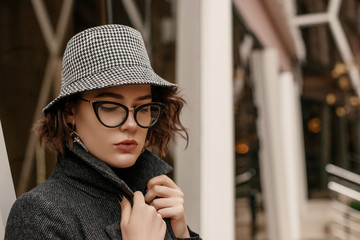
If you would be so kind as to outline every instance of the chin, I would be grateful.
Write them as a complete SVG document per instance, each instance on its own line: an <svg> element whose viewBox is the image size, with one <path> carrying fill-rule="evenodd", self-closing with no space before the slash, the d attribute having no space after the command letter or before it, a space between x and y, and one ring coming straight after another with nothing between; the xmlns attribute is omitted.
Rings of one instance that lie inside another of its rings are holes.
<svg viewBox="0 0 360 240"><path fill-rule="evenodd" d="M127 168L132 166L135 164L138 157L134 156L134 154L122 153L120 157L115 158L114 157L115 161L113 160L107 163L110 165L110 166L118 168Z"/></svg>

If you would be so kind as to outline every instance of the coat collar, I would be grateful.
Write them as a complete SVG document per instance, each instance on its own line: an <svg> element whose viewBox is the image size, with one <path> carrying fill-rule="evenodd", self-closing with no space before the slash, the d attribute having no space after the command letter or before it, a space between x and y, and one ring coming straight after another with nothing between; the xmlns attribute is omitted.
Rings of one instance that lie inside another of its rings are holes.
<svg viewBox="0 0 360 240"><path fill-rule="evenodd" d="M147 150L146 150L140 155L135 164L131 167L123 169L112 168L108 165L83 149L80 145L74 143L72 150L66 149L63 156L58 155L58 163L54 175L58 177L62 175L67 175L64 179L82 190L99 197L104 196L104 192L110 192L119 195L124 195L131 200L134 191L141 191L145 193L148 181L153 177L170 173L173 168L161 159Z"/></svg>

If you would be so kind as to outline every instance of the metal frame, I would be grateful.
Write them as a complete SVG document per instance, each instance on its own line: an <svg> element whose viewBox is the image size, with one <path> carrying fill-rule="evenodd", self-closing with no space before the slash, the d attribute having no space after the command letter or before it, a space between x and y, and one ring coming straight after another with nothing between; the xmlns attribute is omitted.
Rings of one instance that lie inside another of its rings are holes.
<svg viewBox="0 0 360 240"><path fill-rule="evenodd" d="M141 32L145 42L148 48L149 55L151 56L151 46L150 42L151 30L151 4L152 0L146 0L145 3L145 14L144 21L142 21L141 15L139 10L137 6L136 5L135 1L131 0L122 0L123 5L127 12L131 22L136 29Z"/></svg>
<svg viewBox="0 0 360 240"><path fill-rule="evenodd" d="M351 182L358 184L360 184L360 175L359 175L355 173L339 167L335 165L331 164L327 164L326 167L326 171L331 174L338 176Z"/></svg>
<svg viewBox="0 0 360 240"><path fill-rule="evenodd" d="M326 13L320 13L306 14L292 17L292 24L297 27L310 27L314 25L323 24L328 24L330 28L336 44L343 60L348 69L349 75L353 86L359 98L360 96L360 78L359 71L355 63L353 55L349 44L346 38L345 32L342 27L338 16L342 0L330 0L327 11Z"/></svg>
<svg viewBox="0 0 360 240"><path fill-rule="evenodd" d="M45 105L49 97L51 91L52 81L58 72L58 62L61 61L60 51L63 43L65 34L73 7L74 0L63 0L59 18L57 24L56 30L51 26L51 22L43 0L31 0L32 4L48 49L49 51L49 56L45 70L45 72L36 107L33 120L38 120L41 115L42 109ZM26 149L24 161L21 170L19 181L17 188L17 194L25 193L32 168L36 146L36 141L34 133L30 133Z"/></svg>
<svg viewBox="0 0 360 240"><path fill-rule="evenodd" d="M340 239L359 239L358 234L360 233L359 226L360 212L355 209L350 208L350 207L338 200L337 201L334 197L332 205L333 210L335 210L337 214L333 216L333 223L340 227L332 230L332 235ZM360 182L360 175L339 167L332 164L327 164L326 169L328 173L349 183L353 183L357 186ZM334 180L328 182L328 188L335 193L340 196L360 201L360 192L348 186L339 183ZM356 232L356 234L353 233Z"/></svg>

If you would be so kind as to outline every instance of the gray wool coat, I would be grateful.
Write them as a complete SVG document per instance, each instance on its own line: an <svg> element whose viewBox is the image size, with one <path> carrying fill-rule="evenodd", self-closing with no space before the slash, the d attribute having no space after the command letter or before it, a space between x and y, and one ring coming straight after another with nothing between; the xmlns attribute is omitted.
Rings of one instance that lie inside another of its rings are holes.
<svg viewBox="0 0 360 240"><path fill-rule="evenodd" d="M121 210L119 202L119 196L131 198L134 191L141 191L145 194L147 183L150 179L156 176L169 173L173 168L147 150L142 153L134 166L126 169L113 169L86 151L76 143L71 150L66 150L63 156L59 155L57 164L50 178L42 184L19 197L14 204L10 212L5 231L5 239L122 239L120 230ZM176 239L172 231L169 222L166 218L167 228L165 239ZM192 239L201 239L198 235L190 231Z"/></svg>

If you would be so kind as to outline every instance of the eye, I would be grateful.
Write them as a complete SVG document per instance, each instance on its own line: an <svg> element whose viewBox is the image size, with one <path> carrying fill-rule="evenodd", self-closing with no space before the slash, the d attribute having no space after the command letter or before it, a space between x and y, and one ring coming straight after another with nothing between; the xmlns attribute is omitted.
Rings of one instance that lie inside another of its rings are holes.
<svg viewBox="0 0 360 240"><path fill-rule="evenodd" d="M105 104L101 104L99 107L100 112L101 111L108 112L116 111L120 109L121 107L119 105L108 103L103 103Z"/></svg>
<svg viewBox="0 0 360 240"><path fill-rule="evenodd" d="M150 111L150 106L144 106L140 108L139 111L139 112L144 113L146 113Z"/></svg>

